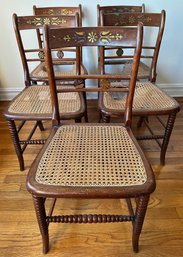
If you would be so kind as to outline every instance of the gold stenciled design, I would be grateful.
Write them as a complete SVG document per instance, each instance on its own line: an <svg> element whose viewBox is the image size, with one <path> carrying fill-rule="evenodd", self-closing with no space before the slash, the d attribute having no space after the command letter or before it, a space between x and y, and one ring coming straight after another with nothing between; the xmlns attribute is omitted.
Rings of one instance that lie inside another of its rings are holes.
<svg viewBox="0 0 183 257"><path fill-rule="evenodd" d="M101 87L107 89L111 87L111 83L110 83L109 79L101 79L100 84Z"/></svg>
<svg viewBox="0 0 183 257"><path fill-rule="evenodd" d="M73 15L74 14L73 11L65 9L57 10L51 9L49 9L43 12L44 15Z"/></svg>
<svg viewBox="0 0 183 257"><path fill-rule="evenodd" d="M102 32L98 34L96 32L92 32L92 31L90 32L85 34L82 32L76 32L74 36L72 37L77 37L78 41L80 39L84 40L88 40L89 42L93 43L97 41L104 43L110 42L112 40L119 40L127 36L123 35L122 35L118 33L114 34L113 34L109 31L102 31ZM65 35L63 39L68 42L71 40L71 35Z"/></svg>
<svg viewBox="0 0 183 257"><path fill-rule="evenodd" d="M64 40L69 42L71 39L72 38L68 35L67 34L64 38Z"/></svg>
<svg viewBox="0 0 183 257"><path fill-rule="evenodd" d="M137 21L144 23L142 22L148 23L152 20L151 17L145 16L142 14L143 15L138 15L137 19L139 20ZM134 16L129 16L129 19L128 20L130 24L136 23L135 22L136 20Z"/></svg>
<svg viewBox="0 0 183 257"><path fill-rule="evenodd" d="M60 12L61 15L73 15L73 11L65 9L62 9Z"/></svg>
<svg viewBox="0 0 183 257"><path fill-rule="evenodd" d="M92 43L96 42L98 37L97 38L97 34L93 32L90 32L90 34L89 32L87 37L90 43L91 41Z"/></svg>
<svg viewBox="0 0 183 257"><path fill-rule="evenodd" d="M66 20L62 18L63 19L59 19L59 17L45 17L47 18L37 17L39 18L35 18L31 20L31 19L27 21L28 24L37 25L35 26L50 25L58 25L67 23L67 21Z"/></svg>

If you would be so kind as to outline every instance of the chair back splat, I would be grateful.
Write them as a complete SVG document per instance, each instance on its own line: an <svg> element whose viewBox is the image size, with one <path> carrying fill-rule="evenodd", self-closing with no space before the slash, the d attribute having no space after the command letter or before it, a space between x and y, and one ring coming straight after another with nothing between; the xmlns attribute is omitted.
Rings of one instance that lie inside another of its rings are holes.
<svg viewBox="0 0 183 257"><path fill-rule="evenodd" d="M43 243L43 252L47 253L49 249L49 238L48 225L52 222L81 223L132 222L133 230L132 243L134 252L138 252L138 244L150 194L155 190L155 181L153 172L146 158L134 137L130 128L132 116L131 112L132 108L133 97L141 51L142 43L143 28L140 24L137 28L107 27L67 28L54 28L44 27L44 46L47 70L53 109L53 128L47 141L33 163L29 171L27 178L27 188L32 196ZM126 95L126 103L124 124L99 124L93 123L64 125L60 123L58 107L58 95L62 92L71 92L69 91L78 92L115 92L119 91ZM94 47L99 48L102 56L105 48L118 45L122 46L126 44L135 48L131 74L126 76L120 73L105 73L104 61L96 62L99 66L99 72L94 74L82 74L80 70L80 47L87 47L87 51ZM125 215L117 214L84 214L54 215L53 212L56 207L55 203L58 198L87 199L126 199L129 214ZM55 64L52 58L52 49L56 49L62 47L76 47L76 64L78 67L74 75L68 75L65 79L69 78L75 80L75 87L71 88L67 87L61 88L57 85L57 80L64 79L55 73ZM89 88L79 86L83 79L87 80L92 79L101 79L100 87L93 86ZM110 79L115 79L122 84L120 88L112 88L108 86ZM47 215L46 202L47 198L53 198L53 203ZM133 206L130 198L135 198Z"/></svg>

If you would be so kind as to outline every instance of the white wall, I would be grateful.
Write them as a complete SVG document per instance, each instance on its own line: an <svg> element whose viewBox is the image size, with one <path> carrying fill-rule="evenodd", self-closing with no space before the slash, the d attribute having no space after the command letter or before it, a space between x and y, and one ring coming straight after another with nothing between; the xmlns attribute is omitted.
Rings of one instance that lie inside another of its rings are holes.
<svg viewBox="0 0 183 257"><path fill-rule="evenodd" d="M0 99L12 98L15 95L24 87L22 66L12 24L12 14L16 13L19 15L32 15L32 5L43 6L74 6L80 3L82 6L84 15L83 26L96 26L96 4L105 5L140 5L145 2L146 10L148 12L159 12L165 8L167 16L165 30L162 44L159 57L158 68L158 73L157 84L168 92L174 96L183 96L183 33L182 29L183 21L183 16L182 12L183 8L183 0L178 0L174 1L170 0L130 0L114 0L116 1L104 0L99 1L93 0L92 1L86 0L68 0L64 2L63 0L31 0L27 1L23 0L1 0L0 31Z"/></svg>

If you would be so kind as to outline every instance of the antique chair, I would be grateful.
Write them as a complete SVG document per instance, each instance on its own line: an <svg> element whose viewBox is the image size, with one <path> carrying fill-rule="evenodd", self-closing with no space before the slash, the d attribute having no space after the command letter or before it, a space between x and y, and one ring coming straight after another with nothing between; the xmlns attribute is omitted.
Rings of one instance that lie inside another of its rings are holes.
<svg viewBox="0 0 183 257"><path fill-rule="evenodd" d="M51 116L52 111L51 107L49 87L46 85L39 85L33 84L39 80L42 82L48 82L47 71L45 67L39 79L31 75L30 69L28 65L39 62L44 63L43 54L43 49L29 46L26 45L22 38L26 34L20 34L25 31L30 33L28 34L32 36L31 32L35 32L36 37L36 29L42 27L46 23L50 22L51 26L70 26L74 27L78 25L78 15L74 16L52 16L50 19L50 16L18 16L14 13L13 19L16 36L21 56L24 72L25 82L26 88L16 97L11 101L4 113L6 119L7 119L10 131L20 166L20 170L24 170L24 164L23 153L28 144L44 144L44 140L31 139L38 125L42 131L44 128L41 120L51 120L52 114ZM73 119L77 122L80 122L82 117L86 115L85 101L82 94L77 92L72 92L68 93L64 93L60 96L59 103L61 112L59 118L64 120ZM20 133L26 122L27 121L36 121L27 138L28 139L20 139ZM59 64L56 66L56 70L60 67L60 61L57 63L57 58L54 58L55 64ZM68 72L62 73L64 72L57 72L57 75L62 74L68 74ZM67 82L67 86L74 86L69 84L69 79ZM81 67L82 73L85 72ZM22 121L20 123L16 121Z"/></svg>
<svg viewBox="0 0 183 257"><path fill-rule="evenodd" d="M53 111L53 129L46 143L34 161L29 171L27 178L27 188L32 196L43 243L43 252L47 253L49 249L49 236L48 227L51 222L72 223L83 223L120 222L131 221L133 226L133 234L132 239L134 252L138 252L138 242L150 195L155 190L155 182L153 172L146 158L138 144L130 128L131 124L133 95L135 86L142 42L142 26L139 25L138 30L134 28L108 27L104 28L100 27L96 27L59 29L52 29L45 25L44 44L46 62L52 99ZM67 93L71 90L92 92L111 91L116 92L115 88L108 88L105 81L111 78L124 79L128 80L129 84L124 87L117 89L128 95L127 100L124 119L124 123L114 124L101 124L91 123L67 125L60 124L58 105L58 101L57 97L62 90L58 90L56 86L57 77L54 73L54 63L51 56L51 50L61 47L73 47L77 47L77 62L79 72L75 76L71 75L71 78L79 81L83 79L102 79L104 83L100 88L96 88L96 84L93 88L80 88L78 82L75 89L64 89ZM80 72L80 52L79 47L88 47L90 51L91 46L100 47L100 54L103 55L104 47L119 45L123 46L125 43L134 48L133 70L131 76L126 76L119 74L105 74L104 65L101 57L99 67L99 74L94 74L82 75ZM80 215L54 215L53 212L57 198L94 199L126 199L129 210L129 215L82 214ZM50 210L47 214L47 198L54 198ZM131 198L135 198L135 209L132 207Z"/></svg>
<svg viewBox="0 0 183 257"><path fill-rule="evenodd" d="M148 130L148 134L137 135L137 139L142 140L150 140L155 139L160 147L160 162L163 166L165 163L165 157L169 141L174 124L177 112L179 111L179 104L172 98L154 84L157 74L156 69L158 56L165 24L165 10L160 13L125 13L116 15L111 13L109 14L101 13L101 24L107 26L136 26L138 22L142 22L145 32L148 33L147 29L156 28L157 36L153 46L151 41L147 46L147 39L144 40L142 49L141 60L139 67L138 76L139 81L136 85L133 107L133 116L140 116L138 123L138 128L144 123ZM119 94L115 96L106 92L100 94L99 101L99 108L101 112L102 122L109 122L111 116L120 116L124 114L125 109L124 105L125 101L124 97ZM124 64L124 68L118 67L124 75L131 74L131 53L127 52L127 54L119 48L118 51L118 56L114 58L108 54L104 55L104 61L107 66L110 66L115 63L118 65ZM158 131L152 128L148 117L152 116L156 117L159 122L156 124L162 124L162 130ZM151 61L148 67L142 60L151 60ZM144 55L143 50L149 50ZM128 46L122 50L129 50ZM167 121L163 120L168 115ZM123 57L125 61L123 63ZM129 58L129 61L126 59ZM113 83L115 87L115 83ZM163 118L159 116L163 116Z"/></svg>

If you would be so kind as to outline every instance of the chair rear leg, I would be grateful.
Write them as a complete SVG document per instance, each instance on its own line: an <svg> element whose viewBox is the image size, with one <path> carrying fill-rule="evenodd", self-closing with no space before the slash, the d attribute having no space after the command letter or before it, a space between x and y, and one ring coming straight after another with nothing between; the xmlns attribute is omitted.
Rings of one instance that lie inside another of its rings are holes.
<svg viewBox="0 0 183 257"><path fill-rule="evenodd" d="M101 114L101 119L103 123L110 123L110 116L105 114Z"/></svg>
<svg viewBox="0 0 183 257"><path fill-rule="evenodd" d="M87 101L86 92L83 92L84 99L85 103L85 107L86 109L84 115L85 122L88 123L88 118L87 105Z"/></svg>
<svg viewBox="0 0 183 257"><path fill-rule="evenodd" d="M168 117L167 123L165 129L165 131L162 144L161 148L160 157L160 161L161 165L165 165L165 157L166 153L170 138L173 128L174 125L177 112L172 112L174 113L171 113Z"/></svg>
<svg viewBox="0 0 183 257"><path fill-rule="evenodd" d="M19 137L15 123L15 121L13 120L8 120L8 125L11 136L14 146L18 159L19 163L20 170L23 171L25 167L24 168L24 163L23 154L20 143L19 143L20 141Z"/></svg>
<svg viewBox="0 0 183 257"><path fill-rule="evenodd" d="M75 123L81 123L82 119L81 121L81 118L75 118Z"/></svg>
<svg viewBox="0 0 183 257"><path fill-rule="evenodd" d="M37 124L39 127L40 131L44 131L44 127L42 121L38 121Z"/></svg>
<svg viewBox="0 0 183 257"><path fill-rule="evenodd" d="M145 119L148 123L148 117L146 116L140 116L138 121L137 124L137 128L139 128L143 125L142 124L144 121Z"/></svg>
<svg viewBox="0 0 183 257"><path fill-rule="evenodd" d="M139 250L139 239L141 232L145 216L148 204L149 199L149 195L144 195L146 196L140 196L137 205L135 215L135 220L133 224L133 228L132 243L134 252L138 252Z"/></svg>
<svg viewBox="0 0 183 257"><path fill-rule="evenodd" d="M48 228L48 224L46 220L46 215L45 204L45 199L41 197L36 197L38 196L33 195L33 200L36 213L37 219L39 226L40 231L42 236L43 248L43 253L46 254L49 250L49 239Z"/></svg>

